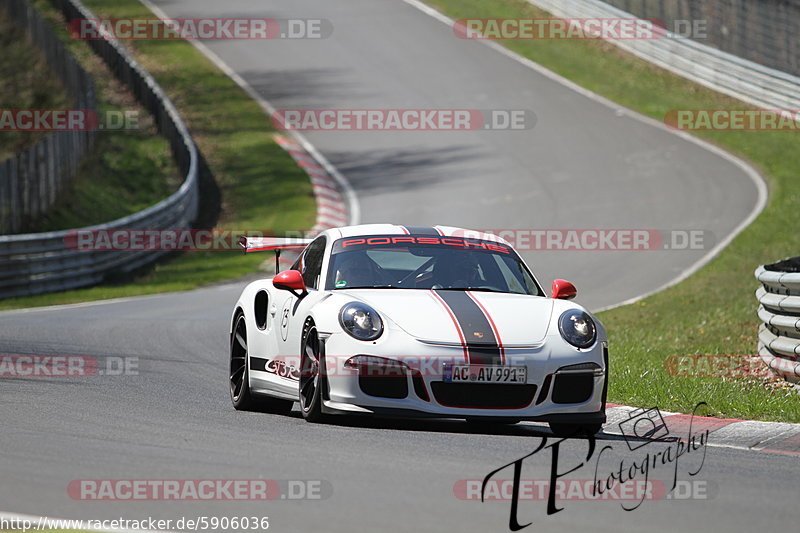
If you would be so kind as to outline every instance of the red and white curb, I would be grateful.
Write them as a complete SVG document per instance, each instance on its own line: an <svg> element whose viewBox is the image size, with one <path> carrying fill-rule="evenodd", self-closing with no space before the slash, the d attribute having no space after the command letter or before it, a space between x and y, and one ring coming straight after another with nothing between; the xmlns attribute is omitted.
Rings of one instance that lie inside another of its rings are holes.
<svg viewBox="0 0 800 533"><path fill-rule="evenodd" d="M315 157L311 154L296 140L280 135L275 135L274 138L277 144L287 151L294 160L308 175L312 185L316 204L316 221L309 234L314 235L326 229L334 227L345 226L350 223L350 214L348 210L348 204L338 183ZM280 269L290 268L300 253L286 250L279 259ZM273 268L274 262L265 261L263 267L268 270Z"/></svg>
<svg viewBox="0 0 800 533"><path fill-rule="evenodd" d="M337 227L347 225L349 220L347 205L344 196L340 190L336 181L299 143L292 139L279 135L275 135L276 142L289 153L294 160L299 164L308 175L312 184L317 206L316 222L312 230L319 231L333 227Z"/></svg>
<svg viewBox="0 0 800 533"><path fill-rule="evenodd" d="M712 447L723 447L800 456L800 424L705 417L664 411L660 411L670 436L680 437L688 435L690 424L692 435L709 430L708 445ZM613 404L607 404L607 422L602 429L605 434L623 434L619 424L630 418L630 414L638 408Z"/></svg>
<svg viewBox="0 0 800 533"><path fill-rule="evenodd" d="M359 206L352 188L333 166L325 163L322 154L311 155L298 142L276 135L276 141L292 155L310 176L317 202L317 216L315 230L356 223L359 219ZM800 455L800 424L793 424L698 417L693 417L698 429L710 428L709 445ZM695 143L743 168L753 180L759 192L759 202L746 220L697 263L666 285L651 292L656 292L678 283L699 269L714 257L760 213L766 204L767 195L765 182L757 172L741 160L693 135L676 134L685 140ZM492 41L480 41L498 52L528 67L589 98L636 119L663 128L661 123L628 110L556 74ZM188 39L194 46L235 82L271 116L276 112L275 108L220 58L200 41ZM610 434L620 433L619 422L627 418L633 407L607 404L608 421L603 431ZM402 0L451 27L454 21L418 0ZM673 424L688 426L689 415L661 411L669 428ZM139 0L161 19L170 18L149 0ZM650 293L604 308L609 309L634 302L647 297ZM331 177L331 173L338 174L338 181ZM302 135L295 133L296 137L302 141ZM308 143L309 150L314 151L313 146ZM348 204L352 220L348 218ZM282 256L281 263L289 259Z"/></svg>

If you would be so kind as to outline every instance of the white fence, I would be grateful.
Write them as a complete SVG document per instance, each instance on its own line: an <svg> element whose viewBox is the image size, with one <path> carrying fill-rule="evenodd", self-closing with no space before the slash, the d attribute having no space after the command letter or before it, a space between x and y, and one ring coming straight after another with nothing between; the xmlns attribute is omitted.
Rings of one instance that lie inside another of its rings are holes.
<svg viewBox="0 0 800 533"><path fill-rule="evenodd" d="M71 230L44 233L9 235L0 235L0 299L69 289L96 284L119 272L127 272L152 262L167 252L160 251L79 251L68 247ZM114 229L185 229L190 227L197 217L199 198L199 168L201 164L196 146L176 109L150 74L142 68L120 44L113 40L93 40L88 42L114 73L133 93L139 102L153 115L159 131L170 143L173 155L185 179L177 192L153 206L132 215L104 224L81 229L91 230ZM51 0L64 14L67 19L96 19L93 13L78 0Z"/></svg>

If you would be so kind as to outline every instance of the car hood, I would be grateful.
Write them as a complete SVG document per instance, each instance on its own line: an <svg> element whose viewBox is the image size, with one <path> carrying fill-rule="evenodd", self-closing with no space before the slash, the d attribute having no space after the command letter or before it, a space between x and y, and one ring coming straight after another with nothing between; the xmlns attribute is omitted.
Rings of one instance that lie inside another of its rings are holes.
<svg viewBox="0 0 800 533"><path fill-rule="evenodd" d="M414 338L424 341L461 345L462 339L469 344L495 344L495 336L503 347L539 345L543 342L547 332L553 308L553 300L545 297L505 293L495 293L472 291L436 291L426 290L361 289L347 291L353 296L365 302Z"/></svg>

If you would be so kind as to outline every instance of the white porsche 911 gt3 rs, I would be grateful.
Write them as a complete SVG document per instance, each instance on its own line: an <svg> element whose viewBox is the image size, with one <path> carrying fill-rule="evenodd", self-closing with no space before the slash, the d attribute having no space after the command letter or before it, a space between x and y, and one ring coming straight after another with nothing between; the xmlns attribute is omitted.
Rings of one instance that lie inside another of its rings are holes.
<svg viewBox="0 0 800 533"><path fill-rule="evenodd" d="M327 414L455 418L513 423L524 420L546 421L555 433L597 432L604 421L609 358L605 328L586 309L569 301L577 292L568 281L554 280L550 298L512 247L498 236L450 227L422 227L376 224L327 229L309 243L276 239L242 238L246 252L304 247L291 269L247 285L234 307L230 332L230 393L235 408L288 412L296 400L305 419L318 422Z"/></svg>

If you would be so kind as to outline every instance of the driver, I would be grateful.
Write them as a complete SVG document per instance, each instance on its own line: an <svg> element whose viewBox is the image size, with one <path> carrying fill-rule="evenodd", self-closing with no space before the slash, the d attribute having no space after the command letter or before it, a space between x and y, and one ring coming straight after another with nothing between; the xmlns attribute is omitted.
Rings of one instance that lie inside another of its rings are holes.
<svg viewBox="0 0 800 533"><path fill-rule="evenodd" d="M464 288L477 286L481 284L482 280L478 263L470 254L460 254L454 257L448 256L441 257L437 263L435 270L435 277L439 285L451 288Z"/></svg>
<svg viewBox="0 0 800 533"><path fill-rule="evenodd" d="M341 254L336 261L335 288L353 287L373 286L379 283L373 261L362 251L354 251Z"/></svg>

